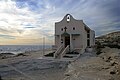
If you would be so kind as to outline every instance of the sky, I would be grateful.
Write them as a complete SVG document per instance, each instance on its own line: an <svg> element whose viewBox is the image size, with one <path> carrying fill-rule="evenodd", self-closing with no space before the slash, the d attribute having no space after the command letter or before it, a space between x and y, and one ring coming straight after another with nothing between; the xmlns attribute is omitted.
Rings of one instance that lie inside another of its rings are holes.
<svg viewBox="0 0 120 80"><path fill-rule="evenodd" d="M43 42L43 37L45 40L45 44L54 44L54 34L55 22L58 22L62 20L65 15L69 13L70 14L76 19L79 20L83 20L91 29L95 30L96 34L96 36L98 36L111 32L120 30L120 0L0 0L0 45L33 45L40 44L40 46Z"/></svg>

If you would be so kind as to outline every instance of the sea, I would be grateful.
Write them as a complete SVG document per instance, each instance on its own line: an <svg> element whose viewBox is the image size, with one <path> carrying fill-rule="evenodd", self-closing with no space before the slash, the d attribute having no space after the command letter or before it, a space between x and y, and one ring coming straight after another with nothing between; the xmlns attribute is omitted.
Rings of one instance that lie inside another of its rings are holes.
<svg viewBox="0 0 120 80"><path fill-rule="evenodd" d="M51 45L43 45L45 46L41 45L0 45L0 53L11 53L15 54L22 53L29 51L36 51L46 49L50 49L51 47Z"/></svg>

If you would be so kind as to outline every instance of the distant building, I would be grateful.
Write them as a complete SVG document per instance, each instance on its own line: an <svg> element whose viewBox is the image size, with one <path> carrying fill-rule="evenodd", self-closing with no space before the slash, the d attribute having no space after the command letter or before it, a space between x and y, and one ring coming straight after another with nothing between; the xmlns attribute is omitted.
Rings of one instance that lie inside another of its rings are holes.
<svg viewBox="0 0 120 80"><path fill-rule="evenodd" d="M55 25L55 46L57 47L59 54L62 53L64 54L68 51L70 52L75 51L79 53L83 53L87 47L89 47L95 45L95 32L88 27L83 21L84 20L77 20L73 18L70 14L67 14L60 22L56 22ZM54 54L58 54L56 50L56 53ZM69 50L68 49L69 47Z"/></svg>

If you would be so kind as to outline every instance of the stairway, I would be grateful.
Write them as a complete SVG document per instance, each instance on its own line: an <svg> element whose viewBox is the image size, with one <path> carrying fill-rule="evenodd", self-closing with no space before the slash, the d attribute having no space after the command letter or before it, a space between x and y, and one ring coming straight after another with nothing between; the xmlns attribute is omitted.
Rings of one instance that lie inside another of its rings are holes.
<svg viewBox="0 0 120 80"><path fill-rule="evenodd" d="M62 48L59 53L55 58L60 59L61 58L61 54L64 50L64 48Z"/></svg>
<svg viewBox="0 0 120 80"><path fill-rule="evenodd" d="M51 53L50 53L44 56L56 59L67 60L74 60L81 54L76 52L75 51L71 52L70 53L70 49L69 44L65 49L63 46L62 44L55 52Z"/></svg>
<svg viewBox="0 0 120 80"><path fill-rule="evenodd" d="M63 59L76 59L79 55L79 53L75 52L70 52L66 53L63 57Z"/></svg>
<svg viewBox="0 0 120 80"><path fill-rule="evenodd" d="M60 56L64 49L64 46L62 44L56 51L54 54L54 58L60 58Z"/></svg>

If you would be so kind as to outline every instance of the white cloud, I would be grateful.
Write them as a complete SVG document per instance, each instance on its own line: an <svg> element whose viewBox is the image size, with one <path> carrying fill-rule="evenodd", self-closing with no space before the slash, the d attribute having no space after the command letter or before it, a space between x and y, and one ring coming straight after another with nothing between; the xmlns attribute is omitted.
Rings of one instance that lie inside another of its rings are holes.
<svg viewBox="0 0 120 80"><path fill-rule="evenodd" d="M22 42L22 38L23 39L27 41L28 40L35 39L37 40L35 41L41 43L39 39L46 35L46 33L43 34L42 31L43 28L44 30L44 25L48 30L47 24L46 26L45 21L42 25L39 21L38 23L40 16L40 15L33 12L28 9L28 7L23 7L25 8L19 9L20 8L16 7L16 3L14 1L8 0L10 1L6 1L2 0L4 1L0 1L0 34L5 34L13 36L16 36L16 39L12 42L15 42L15 40L21 40L20 44ZM24 28L28 25L32 25L32 26L37 28L35 29L26 29ZM33 41L33 42L31 41L33 44L34 42L34 40ZM49 6L46 7L49 8ZM48 34L49 36L49 33Z"/></svg>
<svg viewBox="0 0 120 80"><path fill-rule="evenodd" d="M47 0L37 0L37 3L36 0L24 0L21 2L23 3L18 6L18 3L15 1L17 0L0 0L0 34L4 34L14 36L16 36L16 40L21 39L37 39L37 37L39 42L39 38L47 37L46 38L46 39L48 43L52 42L52 43L54 42L49 40L53 40L54 30L54 23L59 21L68 13L72 14L75 19L83 19L88 26L90 26L90 28L95 29L97 32L97 34L102 33L117 29L113 26L120 24L119 22L115 22L115 21L117 18L113 16L113 18L110 13L108 13L111 8L112 7L107 6L104 8L100 6L105 5L106 5L106 2L109 3L113 2L113 0L111 0L108 2L104 0L104 2L103 4L103 0L102 1L90 0L92 1L86 0L77 0L79 1L73 0L57 0L53 2L51 2ZM107 31L103 30L105 26L106 30ZM28 4L30 3L28 2L34 2L32 3ZM18 0L19 2L20 4L20 1ZM24 6L21 5L24 4ZM116 23L111 23L114 22ZM14 40L13 42L15 42ZM61 2L63 3L60 3ZM35 28L32 28L33 27ZM107 29L108 28L110 29Z"/></svg>

